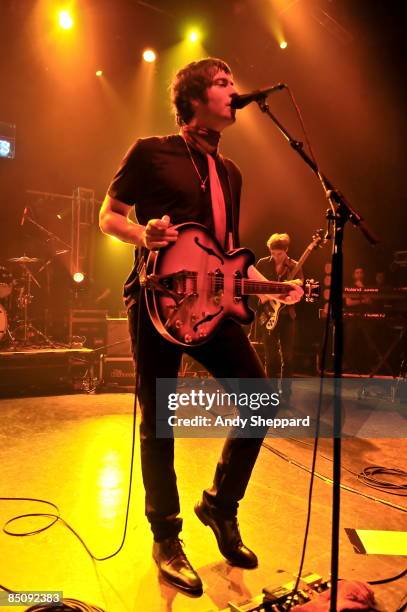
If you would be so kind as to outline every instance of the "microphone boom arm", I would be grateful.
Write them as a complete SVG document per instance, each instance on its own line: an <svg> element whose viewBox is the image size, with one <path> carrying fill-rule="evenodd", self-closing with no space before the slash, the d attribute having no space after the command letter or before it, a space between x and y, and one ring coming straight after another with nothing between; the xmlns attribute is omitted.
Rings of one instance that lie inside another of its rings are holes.
<svg viewBox="0 0 407 612"><path fill-rule="evenodd" d="M263 100L256 101L260 109L263 113L267 114L277 127L280 132L290 145L311 169L318 178L322 181L327 197L335 202L338 206L340 210L336 211L344 215L346 219L350 221L354 226L359 228L362 233L373 247L381 242L371 229L368 227L363 218L357 211L353 209L343 194L335 188L332 182L320 171L315 163L311 158L304 150L303 143L292 138L290 134L277 118L270 110L268 104Z"/></svg>

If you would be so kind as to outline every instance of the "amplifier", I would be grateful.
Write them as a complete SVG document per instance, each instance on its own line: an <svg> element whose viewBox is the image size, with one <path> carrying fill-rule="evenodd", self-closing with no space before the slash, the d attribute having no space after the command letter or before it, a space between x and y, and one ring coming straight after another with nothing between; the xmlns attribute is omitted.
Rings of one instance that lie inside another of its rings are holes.
<svg viewBox="0 0 407 612"><path fill-rule="evenodd" d="M108 318L106 320L107 324L106 337L106 347L105 354L110 357L116 356L117 357L132 357L130 337L127 318Z"/></svg>
<svg viewBox="0 0 407 612"><path fill-rule="evenodd" d="M178 374L179 377L192 378L208 378L210 375L206 369L199 363L191 357L183 353L180 368Z"/></svg>
<svg viewBox="0 0 407 612"><path fill-rule="evenodd" d="M106 335L106 322L107 310L71 309L69 313L69 339L71 343L76 336L80 338L79 344L88 348L96 349L104 346Z"/></svg>
<svg viewBox="0 0 407 612"><path fill-rule="evenodd" d="M103 364L102 378L104 386L112 390L134 391L135 383L134 363L132 357L104 357Z"/></svg>

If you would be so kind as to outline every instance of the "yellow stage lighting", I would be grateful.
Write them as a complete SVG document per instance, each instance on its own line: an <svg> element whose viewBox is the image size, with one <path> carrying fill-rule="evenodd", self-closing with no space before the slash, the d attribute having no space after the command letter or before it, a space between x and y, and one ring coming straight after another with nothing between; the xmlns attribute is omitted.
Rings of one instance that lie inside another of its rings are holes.
<svg viewBox="0 0 407 612"><path fill-rule="evenodd" d="M280 44L280 48L282 49L286 49L288 45L289 44L285 41L281 41Z"/></svg>
<svg viewBox="0 0 407 612"><path fill-rule="evenodd" d="M67 30L72 28L73 26L73 19L70 13L66 10L63 10L59 12L58 17L58 21L61 28Z"/></svg>
<svg viewBox="0 0 407 612"><path fill-rule="evenodd" d="M194 43L198 42L201 38L201 34L198 29L195 28L188 31L187 38L190 41L188 42Z"/></svg>
<svg viewBox="0 0 407 612"><path fill-rule="evenodd" d="M157 56L156 55L155 51L151 49L146 49L143 53L143 58L145 62L151 63L155 61Z"/></svg>
<svg viewBox="0 0 407 612"><path fill-rule="evenodd" d="M96 72L96 76L99 77L103 76L103 71L101 70L97 70Z"/></svg>
<svg viewBox="0 0 407 612"><path fill-rule="evenodd" d="M83 282L85 279L85 275L81 272L76 272L75 274L74 272L72 279L73 277L74 282L79 284Z"/></svg>

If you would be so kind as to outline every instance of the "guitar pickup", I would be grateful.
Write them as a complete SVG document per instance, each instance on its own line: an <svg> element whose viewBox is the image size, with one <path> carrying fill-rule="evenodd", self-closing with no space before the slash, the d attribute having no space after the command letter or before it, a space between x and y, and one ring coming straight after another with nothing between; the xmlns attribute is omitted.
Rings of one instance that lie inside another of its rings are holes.
<svg viewBox="0 0 407 612"><path fill-rule="evenodd" d="M172 298L178 304L182 298L182 294L172 290L165 281L169 280L169 277L166 275L155 275L151 274L146 277L146 286L147 288L156 290Z"/></svg>
<svg viewBox="0 0 407 612"><path fill-rule="evenodd" d="M160 291L172 298L178 302L186 294L196 293L197 277L197 273L185 270L181 270L174 273L168 274L152 274L147 276L146 283L147 287Z"/></svg>

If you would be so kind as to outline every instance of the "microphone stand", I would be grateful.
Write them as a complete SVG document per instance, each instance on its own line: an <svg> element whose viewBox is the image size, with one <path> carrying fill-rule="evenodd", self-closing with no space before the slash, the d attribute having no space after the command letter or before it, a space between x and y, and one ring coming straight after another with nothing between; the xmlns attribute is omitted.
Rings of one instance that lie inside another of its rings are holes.
<svg viewBox="0 0 407 612"><path fill-rule="evenodd" d="M331 562L331 589L330 612L337 612L339 552L340 496L341 471L341 418L342 410L341 387L343 351L343 242L345 223L349 221L360 230L370 244L374 246L378 244L379 240L368 227L361 216L351 206L342 193L335 188L332 183L318 168L315 162L304 150L302 142L294 140L278 119L272 114L266 101L266 94L263 99L256 102L263 113L267 114L290 145L311 169L321 183L330 205L327 214L328 221L332 223L333 229L332 261L330 303L333 327L334 387L333 426L333 484L332 507Z"/></svg>

